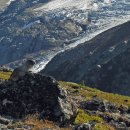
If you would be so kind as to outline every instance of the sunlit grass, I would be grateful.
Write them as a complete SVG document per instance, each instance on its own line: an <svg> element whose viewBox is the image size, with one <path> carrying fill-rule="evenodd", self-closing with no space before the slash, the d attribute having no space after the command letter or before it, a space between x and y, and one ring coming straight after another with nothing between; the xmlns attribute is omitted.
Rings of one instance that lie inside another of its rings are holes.
<svg viewBox="0 0 130 130"><path fill-rule="evenodd" d="M0 71L0 79L8 80L9 79L12 72L6 72Z"/></svg>
<svg viewBox="0 0 130 130"><path fill-rule="evenodd" d="M90 88L90 87L78 84L69 82L59 81L61 82L59 82L62 87L69 90L69 91L74 90L73 87L75 86L80 87L76 90L78 90L78 94L77 92L76 95L80 95L86 98L87 99L91 99L95 96L100 99L106 100L113 103L117 104L119 106L121 105L130 106L130 97L117 94L109 93L101 91L96 89Z"/></svg>
<svg viewBox="0 0 130 130"><path fill-rule="evenodd" d="M88 123L92 121L95 121L96 123L96 124L93 129L94 130L115 130L113 127L104 122L104 121L101 117L97 116L93 116L89 115L84 111L83 110L79 110L79 112L76 118L75 119L74 124L79 124Z"/></svg>
<svg viewBox="0 0 130 130"><path fill-rule="evenodd" d="M116 129L111 126L105 123L97 123L94 128L93 130L114 130Z"/></svg>
<svg viewBox="0 0 130 130"><path fill-rule="evenodd" d="M95 121L99 123L103 122L103 119L102 118L98 116L94 116L88 115L85 111L81 110L79 110L79 112L76 118L75 119L74 124L80 124L87 123L91 121Z"/></svg>

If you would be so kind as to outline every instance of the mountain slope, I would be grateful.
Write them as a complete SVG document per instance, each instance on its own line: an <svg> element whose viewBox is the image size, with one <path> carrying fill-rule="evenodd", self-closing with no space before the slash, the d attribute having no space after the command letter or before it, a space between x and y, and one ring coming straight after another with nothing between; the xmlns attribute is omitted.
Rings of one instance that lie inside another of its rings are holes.
<svg viewBox="0 0 130 130"><path fill-rule="evenodd" d="M88 85L105 91L127 95L130 95L130 89L129 87L130 83L129 74L130 68L129 63L130 53L129 55L130 45L130 22L128 22L121 25L108 30L100 34L91 40L74 48L57 55L46 67L42 72L45 74L51 75L55 77L56 79L77 82L83 82Z"/></svg>
<svg viewBox="0 0 130 130"><path fill-rule="evenodd" d="M55 48L61 47L65 44L69 44L73 38L76 38L81 32L82 34L82 28L74 21L68 18L64 19L64 17L54 18L56 17L48 14L48 13L40 11L36 11L33 9L41 5L43 5L49 1L45 0L47 1L32 1L30 0L26 1L19 0L21 1L13 1L8 7L0 16L0 21L1 19L0 26L1 30L0 37L0 47L1 49L0 56L3 57L1 61L0 60L0 64L6 64L10 62L30 57L35 57L38 55L44 55L45 51L47 51ZM3 54L5 51L6 50L4 57Z"/></svg>
<svg viewBox="0 0 130 130"><path fill-rule="evenodd" d="M60 51L73 47L73 45L68 47L76 41L76 45L88 40L88 38L92 37L95 32L97 34L109 28L122 23L129 20L130 8L130 4L128 1L116 0L85 0L66 0L68 1L62 0L32 0L34 1L28 0L11 1L12 1L6 9L0 15L0 51L0 55L1 59L0 64L7 64L13 68L20 65L23 59L30 58L34 58L37 62L37 66L35 67L35 71L39 71L39 70L43 69L45 64Z"/></svg>

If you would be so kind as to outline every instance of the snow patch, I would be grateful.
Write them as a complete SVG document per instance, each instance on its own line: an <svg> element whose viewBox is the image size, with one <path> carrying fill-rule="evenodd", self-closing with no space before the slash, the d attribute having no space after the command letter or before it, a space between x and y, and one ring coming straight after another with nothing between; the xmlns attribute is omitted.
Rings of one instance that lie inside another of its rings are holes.
<svg viewBox="0 0 130 130"><path fill-rule="evenodd" d="M38 11L43 10L47 11L59 9L67 8L67 9L71 8L84 9L90 9L91 7L91 1L89 0L54 0L50 2L49 2L46 4L42 6L35 9L33 10Z"/></svg>
<svg viewBox="0 0 130 130"><path fill-rule="evenodd" d="M39 20L32 22L24 26L22 29L26 29L29 28L35 24L37 24L41 23L40 20Z"/></svg>
<svg viewBox="0 0 130 130"><path fill-rule="evenodd" d="M8 0L10 1L5 4L10 5L11 3L12 2L16 0Z"/></svg>
<svg viewBox="0 0 130 130"><path fill-rule="evenodd" d="M44 11L48 11L62 9L73 9L71 8L75 9L88 10L94 10L96 11L103 7L104 5L107 6L107 5L110 6L113 2L114 4L115 0L104 0L100 1L96 0L54 0L52 1L51 1L47 3L40 7L34 9L34 11L42 11L40 10Z"/></svg>

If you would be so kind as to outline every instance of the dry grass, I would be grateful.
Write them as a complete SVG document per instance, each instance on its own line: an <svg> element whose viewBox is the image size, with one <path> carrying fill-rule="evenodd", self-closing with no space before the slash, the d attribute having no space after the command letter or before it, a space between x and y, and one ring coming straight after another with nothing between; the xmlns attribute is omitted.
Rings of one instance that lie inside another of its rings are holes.
<svg viewBox="0 0 130 130"><path fill-rule="evenodd" d="M27 116L24 122L25 124L29 125L33 125L34 126L32 130L41 130L42 128L42 130L46 128L48 128L56 130L72 130L72 128L59 128L57 124L53 122L45 120L40 120L38 119L38 115L30 115L28 116Z"/></svg>
<svg viewBox="0 0 130 130"><path fill-rule="evenodd" d="M0 79L8 80L9 79L12 72L6 72L0 71Z"/></svg>
<svg viewBox="0 0 130 130"><path fill-rule="evenodd" d="M101 117L97 116L88 115L85 111L81 110L79 110L79 112L75 120L74 124L80 124L87 123L92 121L101 122L99 123L103 122L103 119Z"/></svg>
<svg viewBox="0 0 130 130"><path fill-rule="evenodd" d="M44 120L39 120L37 115L30 115L28 116L27 116L24 123L30 125L34 125L34 126L33 130L35 130L45 128L54 128L57 126L52 122Z"/></svg>

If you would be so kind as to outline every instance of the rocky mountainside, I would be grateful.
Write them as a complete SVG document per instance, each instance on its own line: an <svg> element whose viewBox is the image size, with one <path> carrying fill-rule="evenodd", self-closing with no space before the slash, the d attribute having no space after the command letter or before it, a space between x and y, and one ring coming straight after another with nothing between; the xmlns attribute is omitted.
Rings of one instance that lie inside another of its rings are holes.
<svg viewBox="0 0 130 130"><path fill-rule="evenodd" d="M54 78L45 76L41 74L35 74L29 73L15 81L9 80L8 81L4 81L0 83L0 128L6 130L48 130L46 129L53 130L130 130L130 97L123 96L115 94L111 94L107 93L81 85L75 83L63 82L57 82Z"/></svg>
<svg viewBox="0 0 130 130"><path fill-rule="evenodd" d="M68 81L79 82L79 83L83 82L88 85L102 90L114 93L118 93L126 95L130 95L130 87L129 89L130 81L129 74L130 68L129 64L130 52L130 22L126 23L108 30L103 33L100 34L91 40L85 43L67 51L59 54L50 62L42 72L49 75L53 76L58 80L63 80Z"/></svg>
<svg viewBox="0 0 130 130"><path fill-rule="evenodd" d="M130 4L128 1L116 0L66 0L32 0L12 0L8 1L4 0L0 1L0 5L5 5L6 1L8 5L0 15L0 58L1 56L0 64L7 64L12 67L19 66L24 59L28 58L32 58L36 59L37 63L35 70L38 71L44 68L45 64L60 51L66 50L66 48L70 48L87 40L94 35L103 31L109 28L122 23L129 20L130 8ZM74 44L76 40L76 44L72 45Z"/></svg>
<svg viewBox="0 0 130 130"><path fill-rule="evenodd" d="M6 64L10 62L25 58L31 57L35 57L37 55L44 55L45 51L56 48L57 47L61 47L65 45L63 44L68 44L73 41L72 39L76 38L83 30L80 24L77 23L71 19L68 18L64 19L64 16L59 17L53 16L52 15L45 12L40 12L33 10L37 7L41 5L44 5L49 0L40 1L24 0L26 1L19 0L21 1L13 1L8 7L0 16L0 26L1 30L0 37L0 49L1 47L0 57L4 57L3 58L0 62L0 64Z"/></svg>
<svg viewBox="0 0 130 130"><path fill-rule="evenodd" d="M53 79L53 78L40 75L41 74L27 74L27 75L20 79L16 82L12 81L11 80L0 85L0 91L1 89L0 98L1 102L0 109L0 115L7 115L17 119L20 118L24 117L27 115L32 114L39 113L41 118L43 119L47 119L52 120L56 122L64 122L68 120L74 116L74 112L76 115L76 106L71 102L70 104L69 100L70 100L67 96L67 92L60 88L58 82Z"/></svg>

